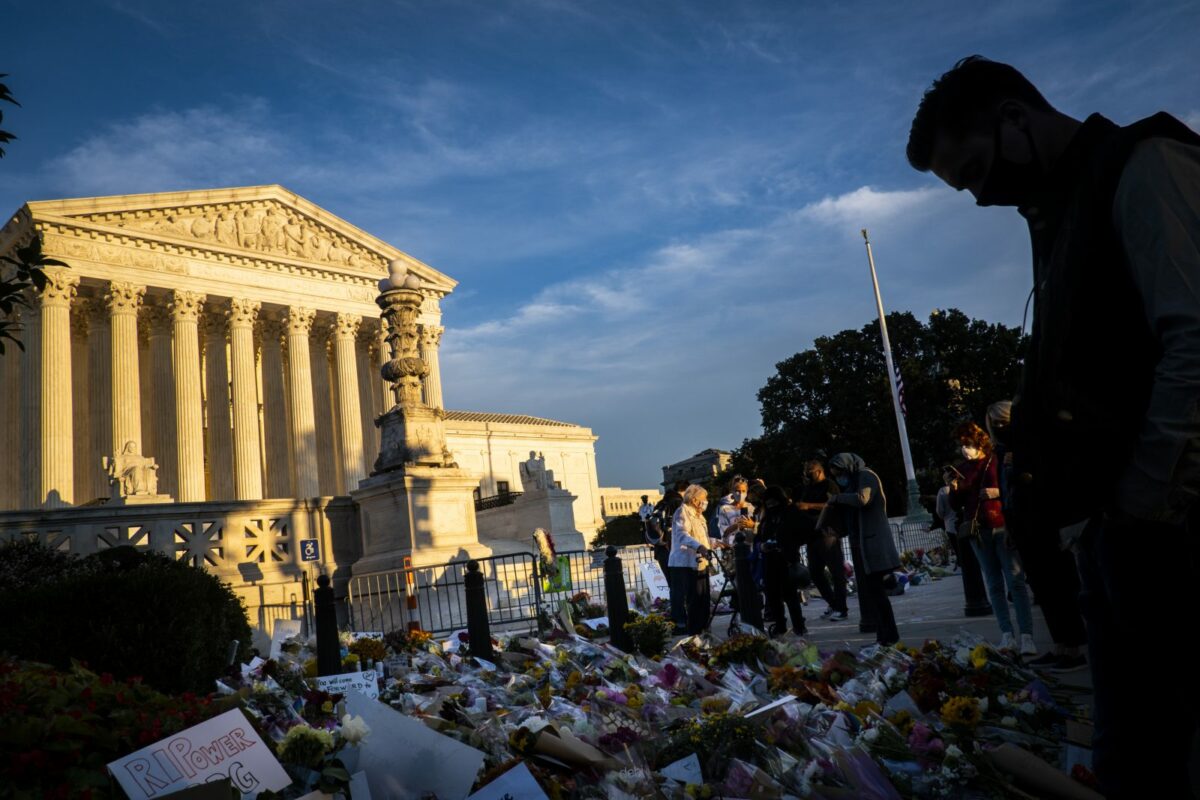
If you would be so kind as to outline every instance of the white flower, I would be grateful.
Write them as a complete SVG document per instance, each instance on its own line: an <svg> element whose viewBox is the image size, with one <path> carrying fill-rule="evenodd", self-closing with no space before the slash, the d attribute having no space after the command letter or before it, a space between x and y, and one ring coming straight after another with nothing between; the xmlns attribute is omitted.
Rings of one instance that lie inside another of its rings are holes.
<svg viewBox="0 0 1200 800"><path fill-rule="evenodd" d="M1010 716L1006 716L1001 719L1001 725L1006 727L1015 728L1017 725L1017 721L1015 717Z"/></svg>
<svg viewBox="0 0 1200 800"><path fill-rule="evenodd" d="M981 713L986 713L988 709L989 705L989 699L985 697L979 700L979 709Z"/></svg>
<svg viewBox="0 0 1200 800"><path fill-rule="evenodd" d="M955 745L951 744L945 749L945 756L949 758L961 758L964 752Z"/></svg>
<svg viewBox="0 0 1200 800"><path fill-rule="evenodd" d="M1027 715L1032 715L1036 709L1035 705L1031 702L1024 702L1019 705L1018 708L1021 712Z"/></svg>
<svg viewBox="0 0 1200 800"><path fill-rule="evenodd" d="M361 716L353 716L346 714L342 720L340 732L342 737L348 744L357 745L369 735L371 730Z"/></svg>
<svg viewBox="0 0 1200 800"><path fill-rule="evenodd" d="M862 733L862 739L868 743L873 742L878 738L879 732L877 728L869 728Z"/></svg>
<svg viewBox="0 0 1200 800"><path fill-rule="evenodd" d="M998 696L998 702L1001 706L1006 707L1010 705L1010 701L1006 695L1002 694Z"/></svg>
<svg viewBox="0 0 1200 800"><path fill-rule="evenodd" d="M955 653L955 660L960 666L968 664L970 661L970 650L965 647L959 647Z"/></svg>

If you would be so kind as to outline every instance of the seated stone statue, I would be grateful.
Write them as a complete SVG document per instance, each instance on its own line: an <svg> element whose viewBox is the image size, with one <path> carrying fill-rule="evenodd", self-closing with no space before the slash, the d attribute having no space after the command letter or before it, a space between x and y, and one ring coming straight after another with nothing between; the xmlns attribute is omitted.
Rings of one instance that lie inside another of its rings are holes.
<svg viewBox="0 0 1200 800"><path fill-rule="evenodd" d="M131 440L126 443L120 454L110 457L104 457L102 463L108 476L113 498L143 495L158 495L157 476L158 466L153 458L139 455L137 442Z"/></svg>

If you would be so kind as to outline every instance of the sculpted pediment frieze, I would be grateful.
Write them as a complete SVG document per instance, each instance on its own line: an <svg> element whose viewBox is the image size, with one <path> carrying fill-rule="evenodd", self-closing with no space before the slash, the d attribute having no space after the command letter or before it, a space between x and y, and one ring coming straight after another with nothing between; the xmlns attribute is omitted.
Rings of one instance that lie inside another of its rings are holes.
<svg viewBox="0 0 1200 800"><path fill-rule="evenodd" d="M79 219L202 245L216 246L268 256L280 257L338 267L385 271L385 258L295 209L274 200L251 200L224 204L73 215Z"/></svg>

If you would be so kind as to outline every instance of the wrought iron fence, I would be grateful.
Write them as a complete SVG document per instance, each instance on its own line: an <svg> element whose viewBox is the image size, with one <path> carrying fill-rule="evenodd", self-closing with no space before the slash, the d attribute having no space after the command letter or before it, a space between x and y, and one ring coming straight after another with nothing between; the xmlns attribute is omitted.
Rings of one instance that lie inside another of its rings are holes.
<svg viewBox="0 0 1200 800"><path fill-rule="evenodd" d="M522 495L522 492L509 492L482 498L475 500L475 510L480 511L492 509L512 504L516 499Z"/></svg>
<svg viewBox="0 0 1200 800"><path fill-rule="evenodd" d="M468 560L351 577L345 606L353 630L387 632L408 627L410 621L418 622L422 630L440 635L465 628L467 617L464 588L464 577ZM483 574L491 627L499 631L532 630L539 627L539 615L555 613L560 602L582 591L588 593L591 603L607 603L603 570L605 550L559 552L558 557L566 560L569 580L552 578L544 573L539 558L526 552L476 559ZM646 589L639 564L653 560L653 550L648 546L634 546L619 549L627 592L637 592ZM415 608L410 607L409 597L415 598Z"/></svg>

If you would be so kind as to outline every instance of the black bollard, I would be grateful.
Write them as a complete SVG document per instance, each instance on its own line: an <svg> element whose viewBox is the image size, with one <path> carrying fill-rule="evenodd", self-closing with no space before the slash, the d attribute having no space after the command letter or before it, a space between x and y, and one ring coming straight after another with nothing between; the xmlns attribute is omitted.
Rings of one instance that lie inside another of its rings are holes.
<svg viewBox="0 0 1200 800"><path fill-rule="evenodd" d="M314 592L315 621L317 644L317 668L319 677L340 674L342 669L334 592L330 585L330 578L326 575L320 575L317 579L318 588Z"/></svg>
<svg viewBox="0 0 1200 800"><path fill-rule="evenodd" d="M738 599L738 610L743 622L757 628L763 628L761 600L750 566L750 545L746 542L745 531L738 531L735 537L734 553L735 557L735 576Z"/></svg>
<svg viewBox="0 0 1200 800"><path fill-rule="evenodd" d="M956 551L963 582L964 602L963 614L967 617L977 617L990 616L993 611L988 599L980 565L968 537L956 537Z"/></svg>
<svg viewBox="0 0 1200 800"><path fill-rule="evenodd" d="M469 560L464 578L464 590L467 613L467 625L469 640L469 652L474 657L492 661L495 657L492 647L486 595L484 583L484 577L476 560Z"/></svg>
<svg viewBox="0 0 1200 800"><path fill-rule="evenodd" d="M632 648L632 641L624 626L629 616L623 569L616 547L610 545L606 550L607 557L604 563L604 573L610 640L613 645L624 652L630 652Z"/></svg>

